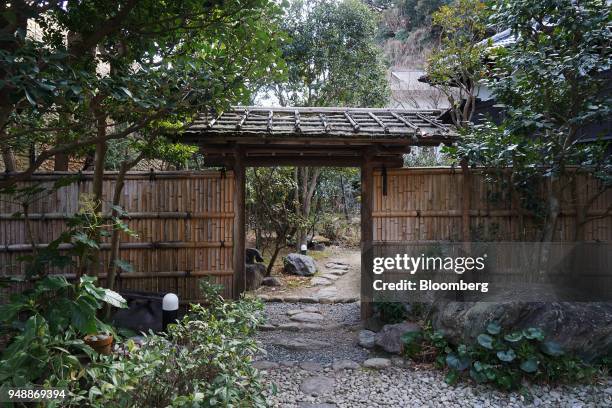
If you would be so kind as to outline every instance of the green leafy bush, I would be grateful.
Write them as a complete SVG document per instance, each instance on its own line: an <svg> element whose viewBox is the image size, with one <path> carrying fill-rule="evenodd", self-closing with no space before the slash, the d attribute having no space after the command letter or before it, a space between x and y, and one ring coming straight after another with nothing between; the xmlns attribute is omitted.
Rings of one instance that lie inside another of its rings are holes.
<svg viewBox="0 0 612 408"><path fill-rule="evenodd" d="M146 335L143 346L137 347L130 339L125 345L125 356L101 356L88 370L88 375L94 382L73 396L74 406L112 407L207 407L220 406L243 407L266 407L257 371L252 366L252 356L259 350L253 335L261 320L261 302L245 299L235 302L224 302L218 295L218 288L205 281L201 286L210 298L209 306L192 305L188 314L178 322L169 326L168 333Z"/></svg>
<svg viewBox="0 0 612 408"><path fill-rule="evenodd" d="M512 390L520 387L523 379L534 381L559 382L577 382L591 380L596 372L596 368L588 365L578 358L565 354L558 343L545 339L544 333L538 327L510 333L503 333L499 324L493 322L488 325L485 332L478 335L475 344L455 346L446 341L441 333L427 330L422 333L406 333L402 338L406 356L417 360L433 362L440 368L447 367L448 371L446 378L447 383L455 384L463 374L468 374L470 378L479 383L488 383L504 390Z"/></svg>
<svg viewBox="0 0 612 408"><path fill-rule="evenodd" d="M2 333L10 338L9 344L2 354L0 365L0 383L6 386L44 385L71 386L85 374L82 357L93 358L96 353L82 341L82 337L87 334L112 331L111 327L105 324L96 317L97 311L106 303L116 307L126 307L125 300L115 292L96 286L94 277L83 276L77 284L71 284L62 276L48 276L36 282L32 289L12 296L10 303L0 307L0 322L2 326Z"/></svg>

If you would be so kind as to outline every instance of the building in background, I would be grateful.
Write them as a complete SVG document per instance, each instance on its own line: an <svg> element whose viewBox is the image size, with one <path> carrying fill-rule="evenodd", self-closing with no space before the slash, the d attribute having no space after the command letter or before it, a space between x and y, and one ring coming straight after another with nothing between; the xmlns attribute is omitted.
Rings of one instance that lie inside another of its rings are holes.
<svg viewBox="0 0 612 408"><path fill-rule="evenodd" d="M446 110L449 106L448 100L444 93L427 83L421 82L418 79L426 74L423 70L398 70L396 71L391 71L389 77L389 82L391 93L391 99L389 104L389 108L415 109L433 109Z"/></svg>

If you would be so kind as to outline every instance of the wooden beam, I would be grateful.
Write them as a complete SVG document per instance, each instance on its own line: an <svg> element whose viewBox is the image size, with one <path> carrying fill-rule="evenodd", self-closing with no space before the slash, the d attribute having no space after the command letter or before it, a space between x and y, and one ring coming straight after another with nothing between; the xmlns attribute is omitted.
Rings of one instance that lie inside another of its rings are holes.
<svg viewBox="0 0 612 408"><path fill-rule="evenodd" d="M296 110L298 109L294 110L294 128L296 132L300 133L301 131L300 118L300 114L298 110Z"/></svg>
<svg viewBox="0 0 612 408"><path fill-rule="evenodd" d="M372 281L373 221L372 217L374 198L374 169L372 149L365 149L362 160L361 173L361 316L363 320L367 319L373 315L373 296Z"/></svg>
<svg viewBox="0 0 612 408"><path fill-rule="evenodd" d="M236 125L236 129L239 130L241 129L244 123L248 117L249 113L249 111L245 109L244 113L241 118L239 122Z"/></svg>
<svg viewBox="0 0 612 408"><path fill-rule="evenodd" d="M354 132L358 132L360 130L360 126L352 117L347 110L346 112L345 110L344 114L352 126L354 131Z"/></svg>
<svg viewBox="0 0 612 408"><path fill-rule="evenodd" d="M270 134L272 132L273 128L273 114L274 114L273 110L270 110L268 114L267 123L267 130Z"/></svg>
<svg viewBox="0 0 612 408"><path fill-rule="evenodd" d="M330 129L331 131L331 126L328 124L326 116L323 114L319 114L319 118L320 118L326 133L329 133Z"/></svg>
<svg viewBox="0 0 612 408"><path fill-rule="evenodd" d="M389 128L384 124L380 118L373 113L372 112L368 112L369 116L377 122L383 129L385 133L389 133Z"/></svg>
<svg viewBox="0 0 612 408"><path fill-rule="evenodd" d="M234 194L234 208L233 243L233 259L234 279L233 298L238 299L245 290L246 286L245 259L245 194L246 184L244 157L242 149L238 147L235 151L234 156L234 167L233 165L235 183Z"/></svg>

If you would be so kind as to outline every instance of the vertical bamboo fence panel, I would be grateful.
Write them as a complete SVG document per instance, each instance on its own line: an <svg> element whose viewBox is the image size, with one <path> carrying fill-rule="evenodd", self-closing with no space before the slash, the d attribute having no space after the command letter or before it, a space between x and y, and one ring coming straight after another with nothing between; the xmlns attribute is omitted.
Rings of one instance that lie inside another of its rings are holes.
<svg viewBox="0 0 612 408"><path fill-rule="evenodd" d="M182 301L197 302L200 298L197 281L204 276L211 276L214 281L223 285L225 297L233 297L233 268L232 257L234 202L234 178L232 172L207 171L203 172L171 172L129 173L126 177L120 205L130 214L127 223L137 236L122 235L119 258L132 264L133 272L122 272L117 289L153 292L176 292ZM79 197L92 191L92 173L83 173L76 182L41 197L30 206L29 211L35 242L44 245L56 238L65 228L66 219L79 210ZM0 197L0 276L23 276L25 265L19 258L31 252L23 217L14 216L23 209L7 197ZM104 214L110 213L110 203L115 183L116 173L107 173L104 179ZM60 178L69 174L48 173L35 175L32 180L20 186L37 184L49 187ZM102 248L100 263L108 265L110 244L107 239ZM74 270L54 270L50 272L74 276ZM104 271L99 277L103 284L106 275Z"/></svg>
<svg viewBox="0 0 612 408"><path fill-rule="evenodd" d="M480 169L472 170L468 184L465 188L461 169L443 168L405 168L386 171L386 195L383 194L383 173L379 168L374 175L375 199L373 209L374 241L379 243L391 241L462 241L463 194L470 194L470 207L467 211L471 241L528 241L536 239L538 227L534 221L534 217L520 209L518 199L499 183L490 183ZM606 212L612 203L612 191L608 190L595 201L590 208L588 215L596 218L585 225L585 240L612 242L612 214ZM576 223L575 203L568 197L563 197L556 241L573 241ZM583 201L596 190L596 180L585 175L579 177L578 182L584 195Z"/></svg>

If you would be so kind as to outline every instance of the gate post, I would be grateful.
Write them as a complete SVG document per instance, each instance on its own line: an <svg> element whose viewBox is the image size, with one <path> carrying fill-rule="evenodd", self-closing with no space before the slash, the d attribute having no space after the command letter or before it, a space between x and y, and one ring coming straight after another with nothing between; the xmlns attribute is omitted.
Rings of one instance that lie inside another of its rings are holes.
<svg viewBox="0 0 612 408"><path fill-rule="evenodd" d="M371 279L372 254L373 230L372 210L374 197L374 185L373 172L374 168L372 163L373 155L370 149L366 149L363 154L361 170L361 319L365 320L373 315L373 311Z"/></svg>
<svg viewBox="0 0 612 408"><path fill-rule="evenodd" d="M234 213L233 236L233 260L234 278L233 297L237 300L245 290L246 286L245 263L245 170L243 153L240 148L236 148L234 152L234 166L233 166L235 186L234 191Z"/></svg>

